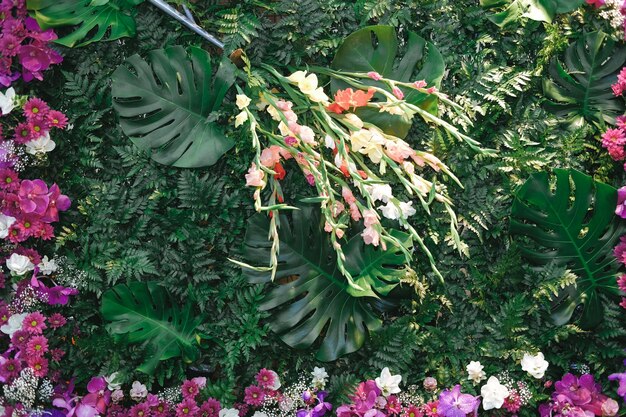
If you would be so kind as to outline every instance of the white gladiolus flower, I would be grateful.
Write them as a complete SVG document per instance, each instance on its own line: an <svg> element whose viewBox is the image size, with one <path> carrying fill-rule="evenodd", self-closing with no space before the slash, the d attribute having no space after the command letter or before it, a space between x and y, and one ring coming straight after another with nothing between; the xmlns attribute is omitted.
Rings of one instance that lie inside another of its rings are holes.
<svg viewBox="0 0 626 417"><path fill-rule="evenodd" d="M16 96L14 88L10 87L12 88L7 89L4 94L0 92L0 115L7 115L15 108L16 104L15 96Z"/></svg>
<svg viewBox="0 0 626 417"><path fill-rule="evenodd" d="M365 186L366 190L371 194L372 198L376 201L381 201L386 204L393 196L392 194L392 190L389 184L374 184L370 186Z"/></svg>
<svg viewBox="0 0 626 417"><path fill-rule="evenodd" d="M246 111L242 111L236 116L235 121L235 127L239 127L240 126L248 120L248 115Z"/></svg>
<svg viewBox="0 0 626 417"><path fill-rule="evenodd" d="M505 385L500 384L499 380L495 377L491 376L488 380L486 385L481 387L481 394L483 398L482 402L484 410L496 409L500 409L504 403L505 398L509 396L509 392Z"/></svg>
<svg viewBox="0 0 626 417"><path fill-rule="evenodd" d="M472 380L475 384L486 378L486 374L483 370L483 365L481 365L479 361L472 361L467 365L466 370L468 373L468 379Z"/></svg>
<svg viewBox="0 0 626 417"><path fill-rule="evenodd" d="M381 391L383 396L387 396L391 394L395 394L400 392L399 384L402 378L401 375L393 375L392 376L387 366L382 371L380 377L375 379L376 384Z"/></svg>
<svg viewBox="0 0 626 417"><path fill-rule="evenodd" d="M247 107L248 107L251 102L250 98L244 94L237 94L236 97L236 106L241 110L242 110Z"/></svg>
<svg viewBox="0 0 626 417"><path fill-rule="evenodd" d="M1 332L7 334L12 339L13 334L22 328L23 322L28 313L22 313L20 314L15 314L9 317L7 323L1 326L0 329Z"/></svg>
<svg viewBox="0 0 626 417"><path fill-rule="evenodd" d="M56 146L55 141L51 140L49 132L46 132L46 134L41 136L38 138L25 143L26 148L26 152L32 155L40 154L44 154L54 150Z"/></svg>
<svg viewBox="0 0 626 417"><path fill-rule="evenodd" d="M298 84L305 79L306 75L306 71L296 71L288 77L286 78L292 83Z"/></svg>
<svg viewBox="0 0 626 417"><path fill-rule="evenodd" d="M542 379L549 365L550 364L546 361L542 352L540 352L536 355L532 355L526 352L521 362L522 370L526 371L532 376L537 379Z"/></svg>
<svg viewBox="0 0 626 417"><path fill-rule="evenodd" d="M34 265L27 256L16 254L18 253L13 253L10 257L6 262L6 267L10 270L16 275L23 275L30 271L34 270Z"/></svg>
<svg viewBox="0 0 626 417"><path fill-rule="evenodd" d="M396 220L400 218L401 214L401 210L400 209L396 204L391 201L389 201L385 206L381 206L378 208L379 210L383 215L385 217L392 220Z"/></svg>
<svg viewBox="0 0 626 417"><path fill-rule="evenodd" d="M8 236L9 232L9 228L15 223L16 219L14 217L3 215L5 214L0 213L0 239L4 239Z"/></svg>
<svg viewBox="0 0 626 417"><path fill-rule="evenodd" d="M402 213L402 218L406 219L416 213L416 209L412 207L412 202L400 202L400 209Z"/></svg>

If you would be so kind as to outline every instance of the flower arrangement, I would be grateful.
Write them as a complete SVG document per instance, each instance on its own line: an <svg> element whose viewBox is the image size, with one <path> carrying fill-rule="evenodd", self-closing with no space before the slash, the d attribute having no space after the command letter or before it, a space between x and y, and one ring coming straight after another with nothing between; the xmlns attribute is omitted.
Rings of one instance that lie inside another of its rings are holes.
<svg viewBox="0 0 626 417"><path fill-rule="evenodd" d="M27 82L35 79L42 80L44 71L63 60L61 55L48 44L58 38L52 29L42 30L36 20L28 16L25 0L18 0L14 1L6 0L0 3L0 85L7 87L20 78Z"/></svg>
<svg viewBox="0 0 626 417"><path fill-rule="evenodd" d="M541 417L546 417L555 415L559 415L575 417L592 416L615 416L619 410L619 406L616 401L601 393L601 385L595 382L594 377L588 373L578 377L568 372L560 381L558 381L554 384L555 390L549 403L540 405L539 410Z"/></svg>
<svg viewBox="0 0 626 417"><path fill-rule="evenodd" d="M404 120L412 120L417 114L427 121L443 128L478 152L483 152L479 144L442 119L404 100L404 94L400 87L435 96L462 116L459 107L433 87L428 88L425 81L419 80L412 83L403 83L388 79L375 72L353 73L316 68L315 72L297 71L285 78L272 67L264 66L281 88L257 87L253 106L252 99L239 90L237 105L241 111L235 118L235 127L246 124L256 153L246 176L246 185L255 188L254 197L256 211L268 211L271 217L270 234L273 244L269 270L276 271L279 248L277 211L295 208L285 204L280 182L286 175L285 165L292 159L317 195L303 201L319 203L325 221L324 230L329 233L337 258L338 267L354 289L359 290L343 263L342 240L351 226L362 222L361 236L365 244L385 248L389 245L403 249L408 261L412 256L402 243L381 220L386 219L393 221L406 230L427 256L434 271L438 274L432 255L424 243L424 234L417 231L407 220L419 211L430 215L432 202L440 204L449 217L452 240L460 247L460 239L456 230L457 220L445 184L426 177L440 174L461 185L449 168L433 154L415 149L408 143L356 115L355 110L364 109L401 116ZM350 87L337 90L332 100L320 84L317 73L344 83ZM393 189L402 187L416 202L399 198ZM269 187L267 203L263 202L262 193ZM381 82L384 87L370 85L372 80Z"/></svg>

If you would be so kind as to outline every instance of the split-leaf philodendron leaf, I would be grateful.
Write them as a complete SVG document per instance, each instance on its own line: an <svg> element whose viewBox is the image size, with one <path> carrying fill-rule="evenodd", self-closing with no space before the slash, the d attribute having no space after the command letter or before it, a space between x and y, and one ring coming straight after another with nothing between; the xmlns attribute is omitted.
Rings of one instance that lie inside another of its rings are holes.
<svg viewBox="0 0 626 417"><path fill-rule="evenodd" d="M102 40L114 40L124 37L131 37L135 35L136 27L133 12L135 6L143 2L145 0L27 0L28 9L35 12L34 15L42 29L55 28L66 26L78 26L70 33L60 38L56 42L67 47L82 46Z"/></svg>
<svg viewBox="0 0 626 417"><path fill-rule="evenodd" d="M527 18L532 20L551 23L556 15L572 11L585 4L584 0L480 0L480 5L488 9L504 9L488 17L489 19L500 27L505 27L523 18Z"/></svg>
<svg viewBox="0 0 626 417"><path fill-rule="evenodd" d="M363 243L361 236L357 234L344 245L345 265L357 284L365 289L355 293L337 267L335 253L320 221L319 208L308 206L292 212L290 220L285 214L280 217L280 253L278 259L279 265L274 284L271 281L271 272L245 270L250 283L267 283L272 286L261 308L271 312L271 328L290 346L296 348L308 348L317 340L322 341L316 357L320 360L330 361L359 349L364 342L368 332L378 329L382 323L373 310L373 303L386 295L399 284L400 280L407 272L405 254L399 248L389 248L385 251ZM269 220L265 214L257 214L250 219L245 241L245 256L248 262L262 264L267 263L272 243L268 238ZM411 242L407 234L395 232L408 248Z"/></svg>
<svg viewBox="0 0 626 417"><path fill-rule="evenodd" d="M212 166L220 157L234 146L234 141L225 135L212 116L219 109L228 90L234 84L236 67L227 59L222 60L219 68L213 77L210 54L201 48L190 47L186 50L179 45L168 48L151 51L145 60L137 55L132 56L114 72L112 88L113 106L119 115L121 128L139 148L152 150L152 159L162 164L185 168Z"/></svg>
<svg viewBox="0 0 626 417"><path fill-rule="evenodd" d="M347 37L337 51L331 66L333 69L352 72L377 72L386 78L404 82L409 82L419 80L425 80L429 87L435 86L439 87L445 71L445 64L442 56L435 46L413 32L408 32L408 41L402 57L398 57L400 47L395 29L390 26L377 25L366 27L355 32ZM358 109L355 113L364 120L376 125L387 133L402 138L406 137L413 122L405 117L394 115L366 107ZM433 95L422 93L414 89L403 89L405 100L433 114L437 114L438 99ZM331 86L333 92L349 86L334 79ZM381 86L380 82L369 80L369 84ZM383 98L375 95L375 101Z"/></svg>
<svg viewBox="0 0 626 417"><path fill-rule="evenodd" d="M511 232L526 237L520 243L523 255L531 263L542 266L552 263L566 267L578 276L577 284L562 291L557 298L553 310L553 319L558 324L565 324L571 320L578 305L584 306L578 322L584 328L591 328L603 320L603 310L600 294L618 295L616 279L618 265L612 251L620 236L626 233L626 224L614 215L617 199L617 191L612 186L599 182L576 170L555 169L556 184L553 191L550 176L547 172L539 172L532 175L521 188L515 198L512 209Z"/></svg>
<svg viewBox="0 0 626 417"><path fill-rule="evenodd" d="M166 290L155 282L132 282L127 284L117 285L105 292L102 298L101 313L105 320L109 322L107 328L112 334L130 344L144 344L148 349L145 362L139 367L140 371L152 374L160 361L181 356L187 361L192 361L198 358L199 353L196 328L202 321L202 317L193 312L193 303L189 301L180 307L178 301L172 298Z"/></svg>

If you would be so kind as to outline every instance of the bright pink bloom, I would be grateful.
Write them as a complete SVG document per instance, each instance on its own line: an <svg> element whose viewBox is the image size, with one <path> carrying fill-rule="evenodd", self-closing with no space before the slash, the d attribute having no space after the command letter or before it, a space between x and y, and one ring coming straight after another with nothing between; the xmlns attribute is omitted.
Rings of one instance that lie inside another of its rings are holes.
<svg viewBox="0 0 626 417"><path fill-rule="evenodd" d="M48 320L50 327L54 329L59 328L65 325L67 321L65 317L59 313L55 313L49 317Z"/></svg>
<svg viewBox="0 0 626 417"><path fill-rule="evenodd" d="M104 414L108 405L109 405L111 396L111 391L108 390L106 380L102 377L95 377L90 380L87 386L89 393L82 400L82 404L90 406L96 409L99 414Z"/></svg>
<svg viewBox="0 0 626 417"><path fill-rule="evenodd" d="M33 370L34 375L41 377L45 377L48 372L48 360L42 357L31 357L27 362L28 366Z"/></svg>
<svg viewBox="0 0 626 417"><path fill-rule="evenodd" d="M191 398L185 398L182 402L177 405L176 410L176 417L187 417L196 416L200 409L195 401Z"/></svg>
<svg viewBox="0 0 626 417"><path fill-rule="evenodd" d="M372 79L376 81L378 81L382 79L383 78L382 75L377 72L373 71L371 71L367 73L367 76Z"/></svg>
<svg viewBox="0 0 626 417"><path fill-rule="evenodd" d="M605 0L586 0L586 2L587 4L595 7L598 8L602 7L605 3Z"/></svg>
<svg viewBox="0 0 626 417"><path fill-rule="evenodd" d="M261 187L265 186L264 176L264 172L256 167L256 163L252 163L251 167L249 169L247 174L245 174L246 186Z"/></svg>
<svg viewBox="0 0 626 417"><path fill-rule="evenodd" d="M404 98L404 94L399 88L394 86L392 90L393 95L398 99L401 100Z"/></svg>
<svg viewBox="0 0 626 417"><path fill-rule="evenodd" d="M50 188L48 193L49 203L47 209L42 217L42 221L47 222L55 222L59 220L58 212L68 210L71 205L71 201L67 196L60 193L60 190L57 184L53 184Z"/></svg>
<svg viewBox="0 0 626 417"><path fill-rule="evenodd" d="M184 398L195 398L197 394L198 396L199 390L199 389L198 385L194 382L190 380L185 380L187 381L184 381L181 388L182 394Z"/></svg>
<svg viewBox="0 0 626 417"><path fill-rule="evenodd" d="M410 405L410 406L403 408L402 417L423 417L424 415L423 411L418 407L414 405Z"/></svg>
<svg viewBox="0 0 626 417"><path fill-rule="evenodd" d="M365 243L366 244L370 245L370 244L377 247L379 244L380 240L380 236L378 232L374 229L371 227L366 227L364 231L361 234L362 237Z"/></svg>
<svg viewBox="0 0 626 417"><path fill-rule="evenodd" d="M427 84L425 80L418 80L413 83L413 86L418 89L423 88L427 86Z"/></svg>
<svg viewBox="0 0 626 417"><path fill-rule="evenodd" d="M25 316L22 326L22 329L32 334L41 334L47 327L45 323L46 318L41 313L37 312L33 312Z"/></svg>
<svg viewBox="0 0 626 417"><path fill-rule="evenodd" d="M221 409L221 405L219 401L213 398L208 398L200 407L200 411L198 417L218 417Z"/></svg>
<svg viewBox="0 0 626 417"><path fill-rule="evenodd" d="M35 336L30 339L27 343L26 347L26 351L29 356L38 357L42 356L48 352L48 340L46 337L39 335L40 336Z"/></svg>
<svg viewBox="0 0 626 417"><path fill-rule="evenodd" d="M274 167L278 162L279 164L281 156L280 153L280 146L273 145L268 148L263 149L260 156L260 161L263 166L270 168Z"/></svg>
<svg viewBox="0 0 626 417"><path fill-rule="evenodd" d="M265 393L260 387L255 385L251 385L245 389L245 393L244 400L246 404L253 406L258 406L262 405L263 401L265 398Z"/></svg>
<svg viewBox="0 0 626 417"><path fill-rule="evenodd" d="M620 239L620 243L614 248L614 255L620 263L626 264L626 236L622 236Z"/></svg>
<svg viewBox="0 0 626 417"><path fill-rule="evenodd" d="M29 119L39 118L47 116L50 109L48 105L42 100L38 98L30 98L25 104L23 108L26 117Z"/></svg>
<svg viewBox="0 0 626 417"><path fill-rule="evenodd" d="M617 194L617 206L615 212L616 215L622 218L626 218L626 186L618 189Z"/></svg>
<svg viewBox="0 0 626 417"><path fill-rule="evenodd" d="M49 124L51 127L55 127L60 129L64 129L67 125L68 119L63 113L55 110L51 110L48 114L47 116L47 120Z"/></svg>
<svg viewBox="0 0 626 417"><path fill-rule="evenodd" d="M255 378L259 386L263 388L272 388L276 380L275 374L273 371L263 368L257 374Z"/></svg>

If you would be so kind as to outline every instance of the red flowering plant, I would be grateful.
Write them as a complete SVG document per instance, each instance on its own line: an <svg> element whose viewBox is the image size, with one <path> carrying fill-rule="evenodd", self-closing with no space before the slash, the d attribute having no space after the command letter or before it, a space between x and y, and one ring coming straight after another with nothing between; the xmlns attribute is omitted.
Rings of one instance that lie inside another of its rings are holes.
<svg viewBox="0 0 626 417"><path fill-rule="evenodd" d="M52 29L42 30L35 19L28 17L25 0L0 0L0 85L7 87L20 78L27 82L35 79L42 80L44 71L52 65L60 63L63 57L48 44L58 38Z"/></svg>
<svg viewBox="0 0 626 417"><path fill-rule="evenodd" d="M466 143L478 153L484 153L478 143L441 118L404 99L403 89L434 97L466 119L459 107L433 87L428 89L425 81L404 82L388 79L377 73L357 73L316 68L315 72L297 71L286 77L271 66L264 66L278 86L256 86L249 91L254 100L239 90L236 103L241 112L235 117L235 127L245 126L256 153L245 177L247 186L254 188L255 210L268 212L271 218L269 236L273 240L269 267L257 267L237 262L247 268L276 272L279 247L279 211L295 209L284 201L281 184L290 163L300 171L316 195L303 201L318 203L335 252L338 267L354 291L365 291L352 278L344 265L343 245L350 227L356 225L362 229L361 236L365 244L383 248L396 247L403 251L408 262L412 257L405 244L383 219L388 219L398 223L428 258L434 272L441 278L431 254L423 241L428 232L415 230L408 218L419 213L430 215L432 210L440 209L450 220L450 241L460 252L463 245L457 232L457 220L445 183L434 180L438 175L460 186L459 181L445 164L431 153L413 148L409 143L356 114L355 110L365 108L376 113L398 116L409 123L416 115L447 131L453 137ZM329 97L319 82L317 73L348 85ZM405 190L410 199L400 197L399 189ZM372 101L375 94L385 100ZM375 86L370 85L372 80L381 82Z"/></svg>

